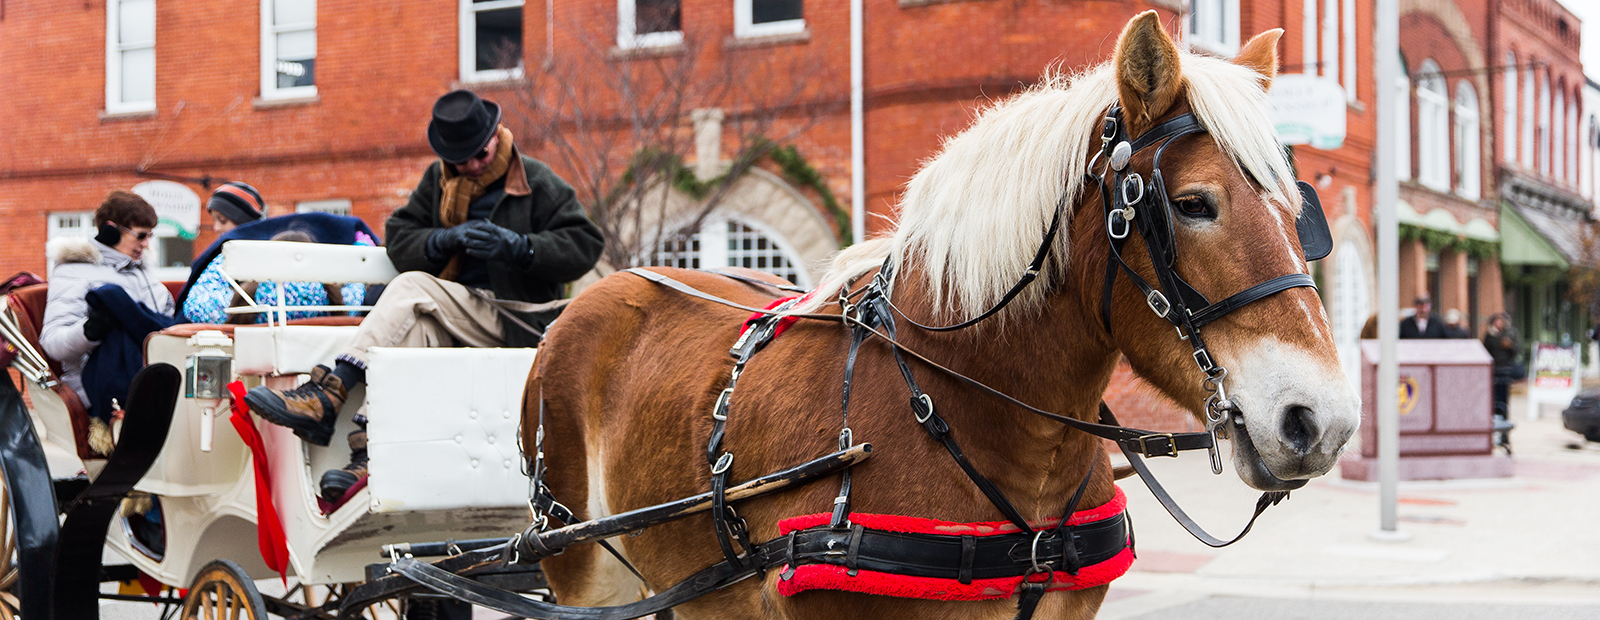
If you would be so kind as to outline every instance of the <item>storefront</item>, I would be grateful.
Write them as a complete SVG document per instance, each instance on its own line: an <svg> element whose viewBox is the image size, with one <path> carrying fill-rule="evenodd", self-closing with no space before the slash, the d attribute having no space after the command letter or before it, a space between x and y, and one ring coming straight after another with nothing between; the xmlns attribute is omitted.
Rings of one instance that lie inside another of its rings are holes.
<svg viewBox="0 0 1600 620"><path fill-rule="evenodd" d="M1568 344L1587 340L1595 303L1596 248L1594 221L1580 199L1518 179L1511 182L1502 194L1500 228L1503 242L1500 259L1504 269L1506 304L1514 325L1526 343L1541 342Z"/></svg>

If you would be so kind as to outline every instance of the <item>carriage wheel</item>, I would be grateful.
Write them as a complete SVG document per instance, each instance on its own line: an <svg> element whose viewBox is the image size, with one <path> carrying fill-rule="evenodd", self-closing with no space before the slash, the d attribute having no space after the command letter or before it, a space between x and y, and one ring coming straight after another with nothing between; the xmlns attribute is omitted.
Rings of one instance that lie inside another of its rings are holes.
<svg viewBox="0 0 1600 620"><path fill-rule="evenodd" d="M218 559L208 564L197 574L183 603L181 618L188 620L268 620L263 599L245 571L233 561Z"/></svg>
<svg viewBox="0 0 1600 620"><path fill-rule="evenodd" d="M20 617L20 602L17 592L20 576L17 559L19 551L11 506L10 492L2 472L0 472L0 620L14 620Z"/></svg>

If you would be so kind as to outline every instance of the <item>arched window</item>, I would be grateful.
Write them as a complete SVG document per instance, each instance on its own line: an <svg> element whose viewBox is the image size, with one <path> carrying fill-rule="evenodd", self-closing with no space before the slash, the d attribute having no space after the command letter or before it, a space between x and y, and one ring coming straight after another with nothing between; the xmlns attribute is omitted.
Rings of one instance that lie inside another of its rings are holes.
<svg viewBox="0 0 1600 620"><path fill-rule="evenodd" d="M1481 163L1480 159L1479 110L1476 92L1470 82L1464 79L1456 86L1455 105L1454 140L1456 148L1457 193L1464 197L1473 200L1479 199L1481 188L1480 177Z"/></svg>
<svg viewBox="0 0 1600 620"><path fill-rule="evenodd" d="M1550 159L1550 131L1551 95L1548 75L1540 71L1538 75L1539 79L1537 111L1536 143L1537 149L1536 153L1537 167L1540 175L1547 177L1551 174Z"/></svg>
<svg viewBox="0 0 1600 620"><path fill-rule="evenodd" d="M1449 113L1445 82L1435 61L1428 59L1422 63L1418 73L1417 92L1418 128L1417 135L1418 148L1419 181L1426 186L1441 191L1448 191L1450 187Z"/></svg>
<svg viewBox="0 0 1600 620"><path fill-rule="evenodd" d="M1517 153L1517 105L1518 101L1517 84L1516 57L1513 52L1507 52L1505 60L1505 69L1503 75L1504 84L1503 89L1504 113L1503 117L1502 158L1508 163L1514 161Z"/></svg>
<svg viewBox="0 0 1600 620"><path fill-rule="evenodd" d="M1553 92L1553 97L1551 117L1551 155L1550 176L1557 181L1566 181L1566 154L1568 150L1566 144L1567 113L1566 90L1564 80L1557 82Z"/></svg>
<svg viewBox="0 0 1600 620"><path fill-rule="evenodd" d="M698 231L681 233L667 237L657 244L655 252L645 264L651 266L663 266L693 269L713 269L723 267L743 267L774 274L800 286L811 287L810 275L803 266L803 261L790 250L787 242L776 234L759 225L719 215L715 213L705 219Z"/></svg>
<svg viewBox="0 0 1600 620"><path fill-rule="evenodd" d="M1537 116L1535 96L1536 88L1536 75L1530 60L1530 68L1524 71L1521 90L1522 101L1520 116L1521 138L1519 142L1519 153L1522 166L1529 171L1535 168L1535 160L1536 140L1534 127Z"/></svg>
<svg viewBox="0 0 1600 620"><path fill-rule="evenodd" d="M1411 159L1410 116L1411 112L1410 89L1410 79L1407 73L1407 65L1403 54L1398 62L1400 70L1394 85L1396 89L1395 105L1396 143L1395 153L1397 179L1404 180L1412 178L1411 171Z"/></svg>

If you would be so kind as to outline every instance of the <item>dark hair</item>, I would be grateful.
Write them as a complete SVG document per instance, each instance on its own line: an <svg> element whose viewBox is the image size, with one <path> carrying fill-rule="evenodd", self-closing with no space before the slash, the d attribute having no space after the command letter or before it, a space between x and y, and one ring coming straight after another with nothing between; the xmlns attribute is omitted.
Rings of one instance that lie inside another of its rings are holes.
<svg viewBox="0 0 1600 620"><path fill-rule="evenodd" d="M131 228L137 227L154 228L158 223L157 215L154 209L145 199L134 193L123 190L114 190L108 195L94 212L93 221L96 227L112 222L124 227Z"/></svg>

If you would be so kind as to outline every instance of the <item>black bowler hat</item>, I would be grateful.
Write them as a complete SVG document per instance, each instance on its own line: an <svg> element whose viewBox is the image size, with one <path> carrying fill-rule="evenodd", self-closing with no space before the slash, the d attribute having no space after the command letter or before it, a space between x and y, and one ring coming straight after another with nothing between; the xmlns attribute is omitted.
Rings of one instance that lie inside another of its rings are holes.
<svg viewBox="0 0 1600 620"><path fill-rule="evenodd" d="M454 164L463 163L473 158L490 140L496 132L501 116L501 109L496 103L482 99L472 92L465 90L456 90L441 97L434 105L428 135L431 148L446 162Z"/></svg>

